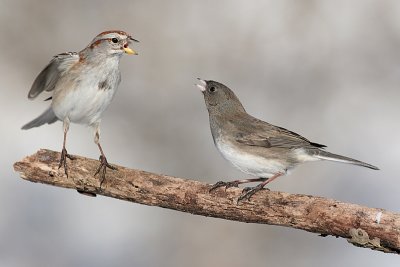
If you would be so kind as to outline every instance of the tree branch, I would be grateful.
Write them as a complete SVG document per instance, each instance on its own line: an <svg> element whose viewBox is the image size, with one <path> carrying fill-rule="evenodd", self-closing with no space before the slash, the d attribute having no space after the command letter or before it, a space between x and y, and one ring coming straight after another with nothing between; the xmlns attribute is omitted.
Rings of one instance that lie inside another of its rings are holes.
<svg viewBox="0 0 400 267"><path fill-rule="evenodd" d="M194 214L243 222L276 225L300 229L325 236L329 235L345 238L354 245L380 251L400 254L400 214L395 213L380 209L366 207L354 204L340 202L336 200L313 196L270 191L265 190L252 197L250 201L243 201L237 205L236 200L242 190L238 188L220 189L209 193L210 185L201 182L141 171L118 166L118 171L108 170L106 179L99 189L99 178L93 176L99 163L95 160L77 156L75 160L69 161L69 179L64 174L62 169L58 171L58 164L60 157L60 153L48 150L39 150L36 154L29 156L14 164L14 169L20 173L21 177L32 182L38 182L73 189L93 195L98 194L119 199L152 206L157 206Z"/></svg>

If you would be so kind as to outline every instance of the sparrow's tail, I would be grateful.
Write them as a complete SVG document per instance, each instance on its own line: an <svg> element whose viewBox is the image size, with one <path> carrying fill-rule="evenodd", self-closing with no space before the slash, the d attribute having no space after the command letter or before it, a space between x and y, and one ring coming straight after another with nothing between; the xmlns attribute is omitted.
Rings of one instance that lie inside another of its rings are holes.
<svg viewBox="0 0 400 267"><path fill-rule="evenodd" d="M347 157L335 154L325 151L321 150L317 150L313 156L320 159L324 160L333 161L339 162L352 164L365 167L376 170L379 170L379 168L370 164L360 161Z"/></svg>
<svg viewBox="0 0 400 267"><path fill-rule="evenodd" d="M34 127L38 127L44 124L50 124L56 122L58 119L54 113L51 107L50 107L45 111L41 114L41 115L30 122L26 124L21 128L24 130L26 130Z"/></svg>

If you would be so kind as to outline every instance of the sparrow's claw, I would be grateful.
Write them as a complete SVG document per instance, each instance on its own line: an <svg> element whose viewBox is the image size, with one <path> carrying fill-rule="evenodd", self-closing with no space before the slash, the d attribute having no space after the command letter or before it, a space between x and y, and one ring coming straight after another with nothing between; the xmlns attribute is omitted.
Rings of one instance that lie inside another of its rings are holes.
<svg viewBox="0 0 400 267"><path fill-rule="evenodd" d="M67 162L67 158L74 161L75 157L67 153L67 151L64 147L61 152L61 156L58 169L60 169L63 165L64 169L64 172L67 177L68 177L68 171Z"/></svg>
<svg viewBox="0 0 400 267"><path fill-rule="evenodd" d="M117 170L117 168L109 164L106 158L106 157L101 155L99 158L100 164L97 170L94 175L95 177L98 173L100 177L100 188L105 179L107 167L108 168L112 170Z"/></svg>

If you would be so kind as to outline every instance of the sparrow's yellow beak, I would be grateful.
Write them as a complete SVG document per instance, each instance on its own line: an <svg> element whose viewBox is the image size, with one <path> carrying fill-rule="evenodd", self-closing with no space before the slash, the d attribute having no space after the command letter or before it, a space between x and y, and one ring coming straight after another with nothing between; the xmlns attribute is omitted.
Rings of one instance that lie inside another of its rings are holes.
<svg viewBox="0 0 400 267"><path fill-rule="evenodd" d="M138 53L132 49L128 47L124 47L123 49L125 53L129 54L132 55L130 54L134 55L138 55Z"/></svg>

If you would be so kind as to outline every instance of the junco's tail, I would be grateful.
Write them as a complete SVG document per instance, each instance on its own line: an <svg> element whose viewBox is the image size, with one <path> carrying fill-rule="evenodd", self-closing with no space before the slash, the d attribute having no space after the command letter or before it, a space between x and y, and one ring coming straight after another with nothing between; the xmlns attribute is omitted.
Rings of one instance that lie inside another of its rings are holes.
<svg viewBox="0 0 400 267"><path fill-rule="evenodd" d="M339 162L352 164L365 167L376 170L379 170L379 168L370 164L360 161L347 157L335 154L325 151L321 150L317 150L315 154L313 156L320 159L325 160L334 161Z"/></svg>
<svg viewBox="0 0 400 267"><path fill-rule="evenodd" d="M54 113L51 107L50 107L45 111L41 114L41 115L30 122L26 124L21 128L24 130L26 130L31 128L40 126L47 123L48 124L50 124L56 122L58 119Z"/></svg>

